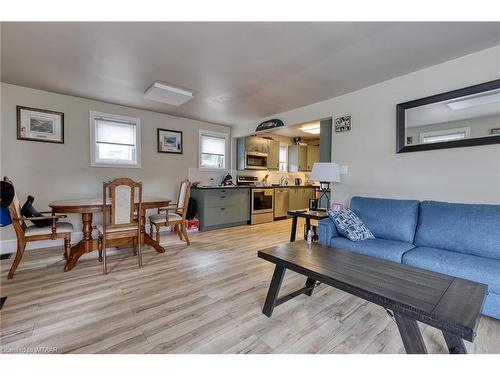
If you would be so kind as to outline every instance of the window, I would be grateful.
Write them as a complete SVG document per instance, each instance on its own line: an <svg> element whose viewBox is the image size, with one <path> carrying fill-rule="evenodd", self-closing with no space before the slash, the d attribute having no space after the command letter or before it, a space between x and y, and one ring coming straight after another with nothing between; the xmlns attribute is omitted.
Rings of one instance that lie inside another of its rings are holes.
<svg viewBox="0 0 500 375"><path fill-rule="evenodd" d="M279 171L286 172L287 170L287 147L286 145L282 145L280 146L279 157Z"/></svg>
<svg viewBox="0 0 500 375"><path fill-rule="evenodd" d="M460 128L450 129L420 133L420 143L423 144L430 143L443 142L464 139L470 137L470 127Z"/></svg>
<svg viewBox="0 0 500 375"><path fill-rule="evenodd" d="M106 167L122 167L141 168L140 158L141 153L140 144L140 119L90 111L91 166Z"/></svg>
<svg viewBox="0 0 500 375"><path fill-rule="evenodd" d="M200 130L200 158L199 167L207 169L226 169L227 134Z"/></svg>

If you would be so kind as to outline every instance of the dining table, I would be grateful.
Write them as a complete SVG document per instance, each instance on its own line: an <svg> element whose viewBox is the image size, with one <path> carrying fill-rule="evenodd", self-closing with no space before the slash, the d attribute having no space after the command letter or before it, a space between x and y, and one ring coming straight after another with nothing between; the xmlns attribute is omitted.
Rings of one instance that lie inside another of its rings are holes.
<svg viewBox="0 0 500 375"><path fill-rule="evenodd" d="M82 218L82 239L72 247L69 257L65 255L66 261L64 269L66 271L73 269L82 255L98 249L98 239L93 237L93 226L92 222L94 213L100 213L103 209L103 198L81 198L79 199L73 199L57 200L50 203L49 206L52 210L53 215L57 213L64 214L81 214ZM144 223L145 223L146 210L164 207L168 206L172 200L161 197L150 197L146 196L142 198L141 211L140 213L142 226L141 230L142 234L142 244L150 245L159 253L165 252L164 248L148 234L145 231ZM107 243L110 247L118 247L130 245L131 240L127 239L108 240ZM111 207L111 199L106 204L107 207ZM134 203L138 206L137 202Z"/></svg>

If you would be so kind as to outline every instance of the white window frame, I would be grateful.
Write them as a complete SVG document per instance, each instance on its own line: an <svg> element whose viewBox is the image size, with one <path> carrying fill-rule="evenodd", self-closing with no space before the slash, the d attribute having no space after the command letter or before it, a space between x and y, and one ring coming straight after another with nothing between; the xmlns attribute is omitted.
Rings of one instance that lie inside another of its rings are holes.
<svg viewBox="0 0 500 375"><path fill-rule="evenodd" d="M288 145L286 144L280 144L280 149L278 157L279 159L279 172L288 172ZM281 170L281 165L282 161L280 160L281 150L282 147L286 148L285 149L285 155L284 166L284 170Z"/></svg>
<svg viewBox="0 0 500 375"><path fill-rule="evenodd" d="M201 129L199 131L199 144L198 151L199 155L198 160L198 166L200 170L209 171L221 171L228 170L228 161L230 156L229 153L229 133L218 132ZM224 138L225 142L224 165L222 168L202 167L202 139L203 135Z"/></svg>
<svg viewBox="0 0 500 375"><path fill-rule="evenodd" d="M141 128L140 119L132 117L112 114L94 111L90 111L90 150L91 166L96 167L130 168L141 168ZM96 135L96 118L104 118L121 122L127 122L135 124L136 128L136 159L133 163L120 161L108 160L100 160L97 156L97 150L95 137Z"/></svg>
<svg viewBox="0 0 500 375"><path fill-rule="evenodd" d="M425 138L431 137L435 137L451 135L458 134L464 134L464 138L459 138L461 139L465 139L470 137L470 127L463 127L461 128L454 128L450 129L440 130L425 132L420 133L420 144L428 144L433 143L446 142L447 141L425 142Z"/></svg>

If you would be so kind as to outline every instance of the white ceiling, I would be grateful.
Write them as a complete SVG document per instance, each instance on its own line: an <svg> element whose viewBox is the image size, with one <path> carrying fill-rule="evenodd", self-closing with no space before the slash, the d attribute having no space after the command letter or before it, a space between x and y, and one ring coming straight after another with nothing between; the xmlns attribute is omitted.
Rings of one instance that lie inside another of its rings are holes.
<svg viewBox="0 0 500 375"><path fill-rule="evenodd" d="M401 75L500 44L500 23L394 23L378 22L356 23L277 23L3 23L1 33L1 70L3 82L163 112L175 115L230 125L241 124L340 95ZM194 99L178 107L143 99L143 92L156 80L195 91Z"/></svg>
<svg viewBox="0 0 500 375"><path fill-rule="evenodd" d="M290 138L299 137L303 139L318 139L320 134L312 134L304 131L300 128L305 127L320 126L320 121L314 121L298 125L290 126L285 126L272 131L270 133L288 137Z"/></svg>

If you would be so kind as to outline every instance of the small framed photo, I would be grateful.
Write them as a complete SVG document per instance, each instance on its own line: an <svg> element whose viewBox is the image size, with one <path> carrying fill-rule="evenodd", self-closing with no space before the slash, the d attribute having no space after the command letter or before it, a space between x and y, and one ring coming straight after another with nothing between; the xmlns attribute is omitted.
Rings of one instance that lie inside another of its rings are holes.
<svg viewBox="0 0 500 375"><path fill-rule="evenodd" d="M351 116L345 116L341 117L335 118L335 132L340 132L347 131L351 130Z"/></svg>
<svg viewBox="0 0 500 375"><path fill-rule="evenodd" d="M59 143L64 144L64 113L47 110L21 106L17 106L17 139L42 142Z"/></svg>
<svg viewBox="0 0 500 375"><path fill-rule="evenodd" d="M158 145L158 152L164 153L183 154L182 145L182 131L178 131L165 129L157 129Z"/></svg>
<svg viewBox="0 0 500 375"><path fill-rule="evenodd" d="M491 134L494 135L500 135L500 128L495 128L491 129Z"/></svg>

